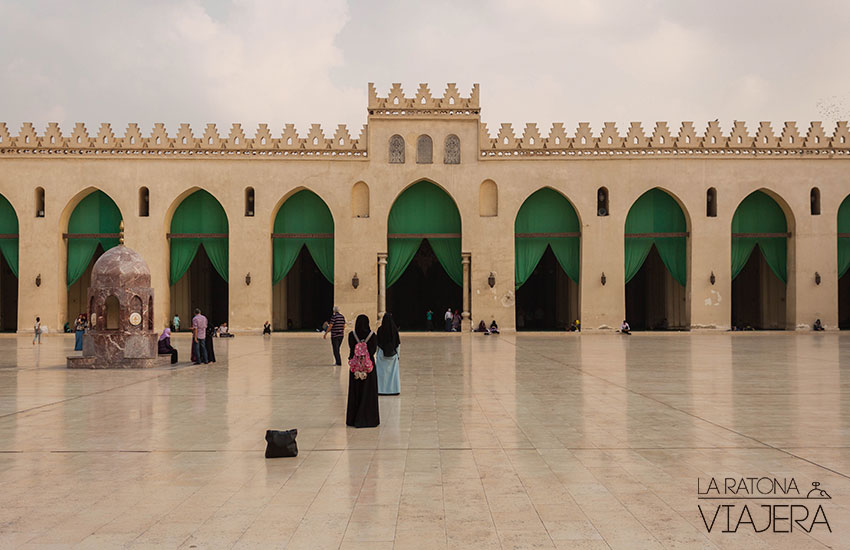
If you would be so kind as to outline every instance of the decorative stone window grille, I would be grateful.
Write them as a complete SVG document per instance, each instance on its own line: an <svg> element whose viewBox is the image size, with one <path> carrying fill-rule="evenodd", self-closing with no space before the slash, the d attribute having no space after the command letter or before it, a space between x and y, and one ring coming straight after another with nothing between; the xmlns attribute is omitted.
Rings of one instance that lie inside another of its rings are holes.
<svg viewBox="0 0 850 550"><path fill-rule="evenodd" d="M405 164L405 143L403 138L399 135L394 135L390 138L389 147L389 163L394 164Z"/></svg>
<svg viewBox="0 0 850 550"><path fill-rule="evenodd" d="M417 141L417 164L431 164L433 161L433 145L431 137L427 135L420 135Z"/></svg>
<svg viewBox="0 0 850 550"><path fill-rule="evenodd" d="M460 143L459 138L455 135L450 135L446 137L444 155L444 164L460 164Z"/></svg>

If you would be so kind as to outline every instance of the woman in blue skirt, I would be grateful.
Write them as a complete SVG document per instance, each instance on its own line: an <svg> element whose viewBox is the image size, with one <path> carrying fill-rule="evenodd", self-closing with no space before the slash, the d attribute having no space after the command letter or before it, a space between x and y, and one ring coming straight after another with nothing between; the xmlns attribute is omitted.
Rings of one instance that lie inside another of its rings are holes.
<svg viewBox="0 0 850 550"><path fill-rule="evenodd" d="M378 395L398 395L400 391L399 362L399 354L400 340L398 328L394 322L391 313L385 313L382 323L377 332L378 348L376 355L376 368L378 376Z"/></svg>

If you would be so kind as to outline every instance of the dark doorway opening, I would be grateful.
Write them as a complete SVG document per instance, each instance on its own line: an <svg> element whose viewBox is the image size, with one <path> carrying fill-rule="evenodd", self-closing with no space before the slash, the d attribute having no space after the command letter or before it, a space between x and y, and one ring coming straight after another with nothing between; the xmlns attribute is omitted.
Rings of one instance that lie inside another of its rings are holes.
<svg viewBox="0 0 850 550"><path fill-rule="evenodd" d="M732 328L739 330L785 330L786 296L786 285L773 272L765 260L760 248L756 245L742 270L732 283Z"/></svg>
<svg viewBox="0 0 850 550"><path fill-rule="evenodd" d="M444 316L448 308L460 311L462 307L462 288L449 277L434 253L427 239L423 239L419 249L403 274L387 291L387 310L392 313L395 321L401 330L426 330L426 313L430 308L433 313L434 330L444 330Z"/></svg>
<svg viewBox="0 0 850 550"><path fill-rule="evenodd" d="M839 328L842 330L846 330L850 329L850 269L838 280L838 298L839 302L838 309Z"/></svg>
<svg viewBox="0 0 850 550"><path fill-rule="evenodd" d="M546 250L534 270L525 283L516 292L516 322L517 330L539 331L566 330L578 317L578 286L566 274L549 245Z"/></svg>
<svg viewBox="0 0 850 550"><path fill-rule="evenodd" d="M191 330L191 320L194 315L194 311L197 307L207 318L210 326L217 326L228 320L228 283L221 277L212 264L202 244L189 268L182 278L172 288L171 297L172 315L178 313L181 320L181 330Z"/></svg>
<svg viewBox="0 0 850 550"><path fill-rule="evenodd" d="M688 328L686 309L686 289L674 279L664 264L654 243L641 269L625 286L626 319L633 330L684 330Z"/></svg>
<svg viewBox="0 0 850 550"><path fill-rule="evenodd" d="M15 332L17 328L18 300L18 280L12 271L4 256L0 253L0 331L7 332Z"/></svg>
<svg viewBox="0 0 850 550"><path fill-rule="evenodd" d="M105 251L102 245L98 244L92 257L86 269L77 281L67 289L67 313L66 320L72 330L74 322L81 313L88 313L88 298L87 293L90 286L93 266Z"/></svg>
<svg viewBox="0 0 850 550"><path fill-rule="evenodd" d="M334 290L333 286L324 276L319 269L306 246L302 246L297 259L288 273L276 286L275 306L286 314L282 316L276 314L275 330L301 330L314 331L321 328L323 323L329 319L332 313Z"/></svg>

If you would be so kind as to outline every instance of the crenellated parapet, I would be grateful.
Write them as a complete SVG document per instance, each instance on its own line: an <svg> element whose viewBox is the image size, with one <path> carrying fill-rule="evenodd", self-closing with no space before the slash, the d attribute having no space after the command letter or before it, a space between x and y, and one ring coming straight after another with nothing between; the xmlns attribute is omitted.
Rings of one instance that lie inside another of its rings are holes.
<svg viewBox="0 0 850 550"><path fill-rule="evenodd" d="M501 124L495 136L491 135L486 125L481 122L479 139L482 159L503 158L637 157L698 155L727 156L762 156L821 155L825 156L850 155L850 130L846 121L839 122L831 133L827 134L821 122L812 122L806 134L801 134L795 122L786 122L777 135L770 122L761 122L753 135L744 122L736 121L727 133L723 131L717 121L711 121L701 134L696 131L692 122L683 122L674 135L666 122L657 122L651 133L647 133L640 122L631 122L624 136L612 122L605 123L599 133L594 133L588 123L580 123L572 135L567 135L561 122L553 124L547 136L543 136L535 123L526 124L521 136L517 136L511 124Z"/></svg>
<svg viewBox="0 0 850 550"><path fill-rule="evenodd" d="M142 134L137 124L130 123L121 137L117 137L110 124L104 122L95 133L90 133L83 123L77 123L69 134L63 134L57 123L50 123L42 134L37 133L31 123L24 123L17 135L11 135L5 123L0 123L0 155L66 155L87 156L110 155L130 156L221 157L241 156L310 159L346 159L367 157L367 125L363 126L359 136L355 140L345 125L339 125L331 137L327 136L319 124L313 124L305 136L299 135L293 124L287 124L276 138L265 124L260 124L252 137L248 137L240 124L233 124L227 133L220 133L215 124L207 124L200 134L196 134L188 124L182 124L170 134L163 124L157 123L146 137Z"/></svg>
<svg viewBox="0 0 850 550"><path fill-rule="evenodd" d="M374 83L368 83L368 109L370 117L433 117L476 118L480 115L479 96L479 84L474 84L469 96L465 97L461 96L455 83L449 83L441 98L433 96L427 84L421 83L413 97L406 97L400 83L393 84L387 95L379 97Z"/></svg>

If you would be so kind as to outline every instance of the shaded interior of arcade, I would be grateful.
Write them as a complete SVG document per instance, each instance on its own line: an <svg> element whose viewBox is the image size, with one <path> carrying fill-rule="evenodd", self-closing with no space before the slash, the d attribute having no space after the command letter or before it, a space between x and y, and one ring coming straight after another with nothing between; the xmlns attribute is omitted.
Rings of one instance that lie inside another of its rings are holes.
<svg viewBox="0 0 850 550"><path fill-rule="evenodd" d="M191 321L195 308L199 309L208 319L210 326L216 326L228 321L228 298L229 290L228 221L223 207L211 194L199 189L183 199L175 211L171 221L170 242L170 319L177 315L180 319L180 330L191 330Z"/></svg>
<svg viewBox="0 0 850 550"><path fill-rule="evenodd" d="M272 329L276 331L291 330L314 331L320 329L332 314L334 291L334 224L331 212L324 201L316 194L307 190L301 190L285 200L275 216L272 237L273 256Z"/></svg>
<svg viewBox="0 0 850 550"><path fill-rule="evenodd" d="M785 214L779 204L764 191L756 191L747 196L737 208L732 221L731 265L732 285L731 322L733 330L785 330L789 321L787 296L788 250L788 222Z"/></svg>
<svg viewBox="0 0 850 550"><path fill-rule="evenodd" d="M447 310L462 312L463 304L462 286L461 221L458 209L452 198L443 190L432 182L421 181L409 187L398 196L389 213L388 224L386 279L386 305L401 330L445 330L444 317ZM432 313L432 325L428 325L426 315L429 309Z"/></svg>
<svg viewBox="0 0 850 550"><path fill-rule="evenodd" d="M632 206L626 219L624 248L625 270L625 316L632 330L687 330L690 326L690 317L687 288L688 223L683 210L676 200L662 189L654 188L641 195Z"/></svg>
<svg viewBox="0 0 850 550"><path fill-rule="evenodd" d="M544 188L535 192L525 200L518 213L515 222L515 273L516 295L515 310L517 330L533 330L537 331L562 330L580 326L579 292L580 254L580 223L574 207L562 194L550 188Z"/></svg>

